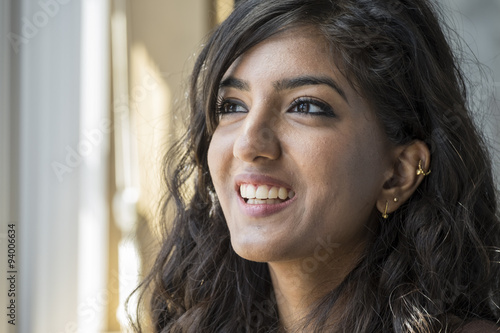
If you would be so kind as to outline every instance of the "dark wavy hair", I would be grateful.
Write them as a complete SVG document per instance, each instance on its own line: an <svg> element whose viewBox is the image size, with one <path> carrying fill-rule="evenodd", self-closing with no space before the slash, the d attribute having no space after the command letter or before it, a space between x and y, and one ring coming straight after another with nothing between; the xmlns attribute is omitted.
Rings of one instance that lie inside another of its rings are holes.
<svg viewBox="0 0 500 333"><path fill-rule="evenodd" d="M425 178L411 198L378 227L372 242L367 246L359 263L340 284L312 308L301 329L311 332L450 332L456 319L462 322L477 319L499 321L500 287L500 226L491 163L485 143L471 118L465 80L441 25L439 12L429 0L246 0L238 4L232 14L210 36L198 58L192 74L189 95L190 121L187 133L168 153L165 162L165 179L169 190L161 212L165 238L152 270L138 290L141 305L149 300L148 309L155 332L282 332L267 264L248 261L238 256L231 247L229 231L215 193L207 163L207 151L218 120L215 114L219 84L223 75L236 59L255 45L284 30L300 26L314 26L329 40L338 67L356 90L371 103L389 138L395 145L405 145L417 140L425 142L430 149L432 174ZM342 302L341 318L332 325L330 318L335 304L341 296ZM141 332L141 324L135 323L135 328Z"/></svg>

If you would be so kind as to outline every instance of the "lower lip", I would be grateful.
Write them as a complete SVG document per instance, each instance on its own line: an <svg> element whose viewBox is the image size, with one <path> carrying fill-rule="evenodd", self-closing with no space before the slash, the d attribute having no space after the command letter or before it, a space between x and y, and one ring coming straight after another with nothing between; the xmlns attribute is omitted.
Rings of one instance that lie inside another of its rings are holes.
<svg viewBox="0 0 500 333"><path fill-rule="evenodd" d="M247 204L241 196L238 196L239 200L239 204L244 214L248 216L257 218L266 217L277 213L283 210L292 204L295 200L296 196L288 200L281 203L275 204Z"/></svg>

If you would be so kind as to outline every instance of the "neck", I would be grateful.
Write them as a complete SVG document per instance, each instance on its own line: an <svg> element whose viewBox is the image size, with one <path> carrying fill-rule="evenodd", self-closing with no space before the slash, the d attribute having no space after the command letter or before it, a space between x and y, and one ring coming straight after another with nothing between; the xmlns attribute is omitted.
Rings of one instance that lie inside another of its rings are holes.
<svg viewBox="0 0 500 333"><path fill-rule="evenodd" d="M340 253L339 249L335 250L336 255L322 261L317 258L313 257L290 261L272 262L268 263L277 304L281 323L287 331L300 324L302 320L311 312L312 306L328 293L336 288L344 279L349 272L354 268L357 263L361 253L362 247L348 251L348 256Z"/></svg>

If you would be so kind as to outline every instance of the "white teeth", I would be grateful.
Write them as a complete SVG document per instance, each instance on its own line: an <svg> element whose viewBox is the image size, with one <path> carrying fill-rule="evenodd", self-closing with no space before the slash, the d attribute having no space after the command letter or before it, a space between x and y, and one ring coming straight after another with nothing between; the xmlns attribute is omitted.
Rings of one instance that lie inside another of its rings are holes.
<svg viewBox="0 0 500 333"><path fill-rule="evenodd" d="M283 187L270 186L266 185L261 185L255 186L251 184L240 184L240 194L242 198L249 199L247 202L249 204L272 204L279 203L289 198L291 199L295 196L295 192L291 189L290 191Z"/></svg>
<svg viewBox="0 0 500 333"><path fill-rule="evenodd" d="M288 198L288 192L285 188L281 187L280 187L278 195L281 200L286 200L284 199Z"/></svg>
<svg viewBox="0 0 500 333"><path fill-rule="evenodd" d="M278 197L278 193L279 189L278 188L273 186L269 191L268 196L269 199L277 199Z"/></svg>
<svg viewBox="0 0 500 333"><path fill-rule="evenodd" d="M259 199L248 199L247 204L255 205L262 204L277 204L281 202L280 200L274 199L269 199L265 200Z"/></svg>
<svg viewBox="0 0 500 333"><path fill-rule="evenodd" d="M269 190L268 186L266 185L259 185L256 191L256 198L259 199L266 199L268 198Z"/></svg>
<svg viewBox="0 0 500 333"><path fill-rule="evenodd" d="M247 185L245 186L243 185L239 187L246 187L245 194L246 195L241 197L248 198L255 198L256 196L256 191L254 186L252 185Z"/></svg>

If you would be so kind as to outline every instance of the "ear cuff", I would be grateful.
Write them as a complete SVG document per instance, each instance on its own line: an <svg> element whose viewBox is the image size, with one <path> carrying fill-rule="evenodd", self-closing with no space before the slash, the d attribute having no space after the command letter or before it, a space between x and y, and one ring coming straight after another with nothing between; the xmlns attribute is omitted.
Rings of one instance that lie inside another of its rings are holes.
<svg viewBox="0 0 500 333"><path fill-rule="evenodd" d="M423 175L424 177L430 174L431 172L431 170L428 170L426 173L422 168L422 160L419 160L418 165L416 172L416 176Z"/></svg>

